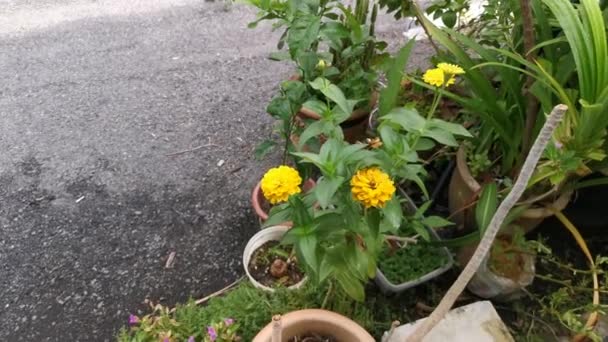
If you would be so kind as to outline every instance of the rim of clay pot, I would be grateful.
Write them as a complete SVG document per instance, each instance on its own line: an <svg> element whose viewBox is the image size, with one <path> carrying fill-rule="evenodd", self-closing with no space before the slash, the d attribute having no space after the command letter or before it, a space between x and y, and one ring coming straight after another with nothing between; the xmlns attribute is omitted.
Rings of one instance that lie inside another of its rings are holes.
<svg viewBox="0 0 608 342"><path fill-rule="evenodd" d="M262 205L266 201L261 190L261 181L259 181L254 188L252 192L251 199L252 205L254 210L257 215L262 221L266 221L269 217L269 214L263 210ZM310 191L316 184L315 180L309 178L303 183L302 187L304 192Z"/></svg>
<svg viewBox="0 0 608 342"><path fill-rule="evenodd" d="M472 175L466 159L466 149L462 144L457 151L456 166L464 181L472 192L478 193L481 189L481 186ZM530 208L525 210L521 215L522 218L535 219L539 219L549 217L555 215L552 211L544 207L540 207L538 208ZM552 206L555 210L560 211L566 207L570 200L572 192L562 192L552 204Z"/></svg>
<svg viewBox="0 0 608 342"><path fill-rule="evenodd" d="M280 241L283 236L291 227L284 225L276 225L278 226L273 226L263 229L250 238L244 249L242 262L247 276L251 283L257 288L270 292L274 292L275 289L262 284L255 279L251 274L249 270L249 263L254 252L265 243L269 241ZM308 276L304 276L301 281L291 286L287 287L287 289L299 289L306 281Z"/></svg>
<svg viewBox="0 0 608 342"><path fill-rule="evenodd" d="M313 332L330 335L334 337L339 341L354 342L372 342L376 340L364 329L351 319L331 311L316 309L306 309L304 310L293 311L281 316L280 321L282 332L281 340L286 341L292 337L309 332ZM253 342L272 342L273 324L275 322L271 322L259 332L253 340Z"/></svg>

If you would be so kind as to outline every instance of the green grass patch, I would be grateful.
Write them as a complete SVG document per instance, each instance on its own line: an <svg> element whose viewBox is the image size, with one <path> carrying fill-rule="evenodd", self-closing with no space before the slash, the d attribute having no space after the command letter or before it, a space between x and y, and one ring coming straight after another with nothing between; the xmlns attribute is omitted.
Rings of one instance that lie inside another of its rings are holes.
<svg viewBox="0 0 608 342"><path fill-rule="evenodd" d="M238 333L244 341L250 341L271 319L273 315L309 308L322 308L339 313L354 320L377 338L390 327L391 321L398 320L404 322L409 321L407 314L399 300L387 297L370 289L364 302L356 302L343 292L339 286L331 286L327 284L317 287L309 285L297 290L278 289L275 293L269 293L255 288L247 282L243 282L222 296L211 299L206 305L196 305L193 301L177 306L174 313L169 313L168 309L157 311L148 318L142 318L141 323L121 330L118 337L118 342L157 342L169 333L173 341L186 341L191 335L199 342L206 333L206 327L212 323L233 317L239 327Z"/></svg>
<svg viewBox="0 0 608 342"><path fill-rule="evenodd" d="M378 261L378 266L387 279L394 284L398 284L418 279L428 273L443 266L447 261L447 257L444 250L440 247L418 244L410 244L405 248L401 248L394 250L386 247L381 254Z"/></svg>

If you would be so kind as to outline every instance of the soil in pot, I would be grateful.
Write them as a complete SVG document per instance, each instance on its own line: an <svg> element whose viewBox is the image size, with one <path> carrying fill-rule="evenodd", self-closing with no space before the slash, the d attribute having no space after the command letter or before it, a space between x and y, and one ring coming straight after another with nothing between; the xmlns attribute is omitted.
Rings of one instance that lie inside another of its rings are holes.
<svg viewBox="0 0 608 342"><path fill-rule="evenodd" d="M291 246L280 245L280 241L268 241L256 250L252 256L248 268L251 276L264 286L273 287L288 287L298 283L304 278L304 273L300 267L294 254Z"/></svg>
<svg viewBox="0 0 608 342"><path fill-rule="evenodd" d="M394 284L399 284L418 279L423 276L434 270L442 267L448 261L444 250L440 247L421 244L411 244L403 248L397 248L385 247L379 257L378 262L378 267L389 281Z"/></svg>
<svg viewBox="0 0 608 342"><path fill-rule="evenodd" d="M525 260L521 253L526 253L519 248L511 243L508 238L500 237L495 240L490 252L489 265L491 271L498 275L512 280L516 282L518 281L524 271L525 265Z"/></svg>
<svg viewBox="0 0 608 342"><path fill-rule="evenodd" d="M332 336L323 335L312 332L310 332L297 336L292 337L287 341L290 342L341 342Z"/></svg>

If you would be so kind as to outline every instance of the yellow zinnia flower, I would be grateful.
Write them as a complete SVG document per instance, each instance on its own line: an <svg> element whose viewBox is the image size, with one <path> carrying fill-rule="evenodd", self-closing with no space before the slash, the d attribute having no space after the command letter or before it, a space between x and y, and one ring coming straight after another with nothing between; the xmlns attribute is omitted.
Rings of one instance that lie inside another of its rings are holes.
<svg viewBox="0 0 608 342"><path fill-rule="evenodd" d="M440 63L436 66L440 69L446 74L450 75L451 76L456 75L460 75L465 73L464 69L457 65L448 63Z"/></svg>
<svg viewBox="0 0 608 342"><path fill-rule="evenodd" d="M393 182L386 173L377 167L371 167L357 171L355 175L350 179L351 191L355 199L363 204L367 208L373 207L380 208L384 207L386 203L391 199L396 189Z"/></svg>
<svg viewBox="0 0 608 342"><path fill-rule="evenodd" d="M455 78L451 75L446 81L446 74L443 70L439 68L434 68L436 69L431 69L427 70L423 76L423 81L428 84L439 87L446 86L450 85L455 83Z"/></svg>
<svg viewBox="0 0 608 342"><path fill-rule="evenodd" d="M300 186L302 180L297 170L287 166L278 166L280 167L272 168L266 172L261 181L261 187L263 195L271 204L275 204L287 201L290 196L301 192Z"/></svg>

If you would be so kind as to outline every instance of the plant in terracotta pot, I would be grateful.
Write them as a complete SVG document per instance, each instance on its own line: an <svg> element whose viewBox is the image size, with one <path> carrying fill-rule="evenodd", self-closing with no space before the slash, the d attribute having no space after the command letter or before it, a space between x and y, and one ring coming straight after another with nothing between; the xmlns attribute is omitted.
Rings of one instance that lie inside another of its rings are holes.
<svg viewBox="0 0 608 342"><path fill-rule="evenodd" d="M253 342L297 342L301 341L314 342L340 342L344 341L353 342L373 342L374 338L356 323L348 318L333 312L319 309L308 309L306 310L293 311L281 316L275 316L271 322L254 337Z"/></svg>
<svg viewBox="0 0 608 342"><path fill-rule="evenodd" d="M544 218L564 209L577 182L595 169L606 156L604 144L608 122L606 94L608 94L608 71L601 66L608 63L605 28L605 19L595 20L590 24L591 18L602 18L600 6L594 1L581 2L582 11L577 12L572 4L564 0L545 0L545 4L553 16L552 20L560 24L556 29L546 16L534 23L527 19L526 8L511 8L501 15L512 22L506 39L494 41L491 48L484 41L453 32L440 29L424 18L422 23L435 41L447 50L440 58L457 62L467 71L462 80L469 94L463 96L446 91L445 95L457 102L472 116L474 139L462 146L457 155L457 164L450 186L450 209L456 222L472 230L476 229L474 217L476 202L483 188L492 183L497 184L499 198L508 192L547 113L557 102L568 105L567 115L553 136L553 140L537 168L519 205L528 207L521 212L517 224L527 231L539 224ZM560 47L546 43L553 39L561 39Z"/></svg>
<svg viewBox="0 0 608 342"><path fill-rule="evenodd" d="M269 152L269 148L277 144L281 143L283 147L282 156L282 165L293 164L298 168L300 173L306 177L302 185L302 191L307 192L313 188L315 184L314 180L309 178L310 168L305 165L298 164L289 153L295 151L291 138L294 133L297 129L295 120L298 109L306 99L305 88L301 82L286 81L281 84L279 95L275 96L269 104L267 110L273 117L277 119L277 126L278 142L269 140L263 143L256 149L255 154L259 159ZM257 183L252 192L251 199L253 210L262 222L268 219L268 212L273 205L280 202L280 198L265 196L263 187L264 179ZM281 173L286 166L279 166L274 172ZM267 176L269 179L274 177L272 174ZM271 181L266 181L267 188ZM278 223L288 224L287 221Z"/></svg>
<svg viewBox="0 0 608 342"><path fill-rule="evenodd" d="M272 54L271 58L278 60L292 60L299 73L290 79L304 85L309 101L298 108L299 122L306 127L324 117L323 109L317 103L327 104L327 95L311 83L320 78L326 79L343 91L346 98L356 99L356 105L347 112L345 118L340 122L348 141L353 142L363 137L367 118L377 99L375 91L378 75L376 68L388 54L382 53L387 44L375 39L375 23L378 9L373 0L357 0L354 7L346 7L339 1L330 0L316 1L301 1L297 0L277 1L248 0L248 2L259 9L258 19L249 25L254 28L259 21L272 20L275 28L285 28L277 47L287 50Z"/></svg>

